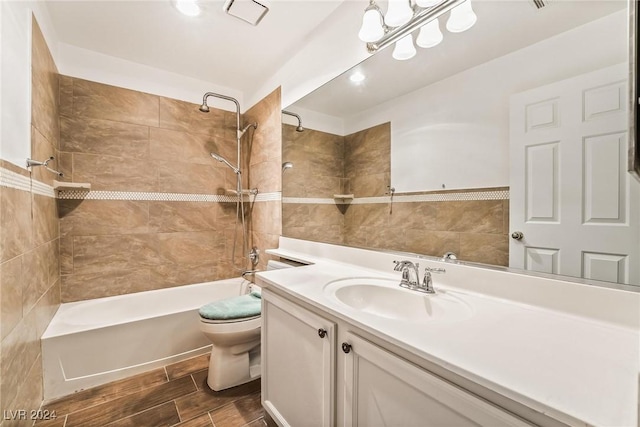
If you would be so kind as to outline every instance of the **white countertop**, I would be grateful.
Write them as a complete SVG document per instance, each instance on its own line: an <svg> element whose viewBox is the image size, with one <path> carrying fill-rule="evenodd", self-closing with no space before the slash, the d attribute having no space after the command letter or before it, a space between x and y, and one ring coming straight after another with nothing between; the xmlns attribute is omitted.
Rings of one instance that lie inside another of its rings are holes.
<svg viewBox="0 0 640 427"><path fill-rule="evenodd" d="M637 328L529 304L502 299L439 283L440 276L434 275L434 288L454 292L473 307L475 313L469 318L453 322L417 323L384 318L354 309L327 295L323 288L328 282L348 277L383 277L400 279L400 273L391 271L387 273L320 257L283 249L271 252L295 260L315 263L308 266L258 273L259 283L306 302L393 344L474 382L563 422L574 425L636 426L638 409L639 337Z"/></svg>

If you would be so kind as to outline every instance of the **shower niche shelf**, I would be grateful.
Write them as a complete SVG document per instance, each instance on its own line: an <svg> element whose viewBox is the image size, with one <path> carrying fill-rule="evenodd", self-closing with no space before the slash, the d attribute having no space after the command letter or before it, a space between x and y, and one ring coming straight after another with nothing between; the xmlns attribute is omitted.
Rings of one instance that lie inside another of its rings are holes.
<svg viewBox="0 0 640 427"><path fill-rule="evenodd" d="M53 188L57 195L58 193L65 191L76 191L89 192L91 189L91 183L84 183L62 182L55 180L53 182Z"/></svg>
<svg viewBox="0 0 640 427"><path fill-rule="evenodd" d="M354 199L354 194L334 194L333 197L334 199L339 200L346 201L350 201Z"/></svg>

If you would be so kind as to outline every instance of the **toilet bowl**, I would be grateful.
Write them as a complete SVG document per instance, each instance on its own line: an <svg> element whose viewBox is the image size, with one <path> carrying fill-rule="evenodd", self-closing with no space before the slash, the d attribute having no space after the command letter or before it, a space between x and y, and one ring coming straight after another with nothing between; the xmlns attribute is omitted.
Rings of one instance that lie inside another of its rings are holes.
<svg viewBox="0 0 640 427"><path fill-rule="evenodd" d="M207 383L211 389L218 391L246 383L260 377L261 370L260 341L261 322L260 309L254 310L241 310L227 317L225 301L232 300L228 299L216 303L222 308L216 309L216 316L211 316L202 313L206 306L200 309L201 330L209 339L212 343L212 348ZM268 261L267 270L290 267L292 266L274 261ZM255 285L250 284L250 294L259 295L260 288ZM250 298L249 294L236 298ZM252 301L255 309L256 301Z"/></svg>
<svg viewBox="0 0 640 427"><path fill-rule="evenodd" d="M218 391L246 383L260 377L260 340L261 318L259 315L254 317L219 321L206 319L201 317L201 330L209 339L212 343L212 350L210 359L207 383L211 389Z"/></svg>

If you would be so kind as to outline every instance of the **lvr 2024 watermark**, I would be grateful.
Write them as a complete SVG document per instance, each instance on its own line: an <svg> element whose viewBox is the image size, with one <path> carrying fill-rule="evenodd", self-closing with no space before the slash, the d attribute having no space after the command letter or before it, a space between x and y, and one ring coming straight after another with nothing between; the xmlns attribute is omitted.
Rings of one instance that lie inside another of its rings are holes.
<svg viewBox="0 0 640 427"><path fill-rule="evenodd" d="M14 410L4 410L2 420L51 420L57 418L56 411L40 410L33 410L18 409Z"/></svg>

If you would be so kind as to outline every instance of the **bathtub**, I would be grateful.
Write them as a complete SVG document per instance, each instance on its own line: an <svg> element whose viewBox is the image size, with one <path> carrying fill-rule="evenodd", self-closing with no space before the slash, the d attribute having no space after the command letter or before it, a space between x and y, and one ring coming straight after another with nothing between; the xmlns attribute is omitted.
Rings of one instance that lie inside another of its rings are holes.
<svg viewBox="0 0 640 427"><path fill-rule="evenodd" d="M77 391L120 379L206 353L211 350L211 344L199 329L198 308L209 302L246 293L250 282L239 278L230 279L71 303L62 304L42 337L42 356L44 383L44 399L48 401Z"/></svg>

